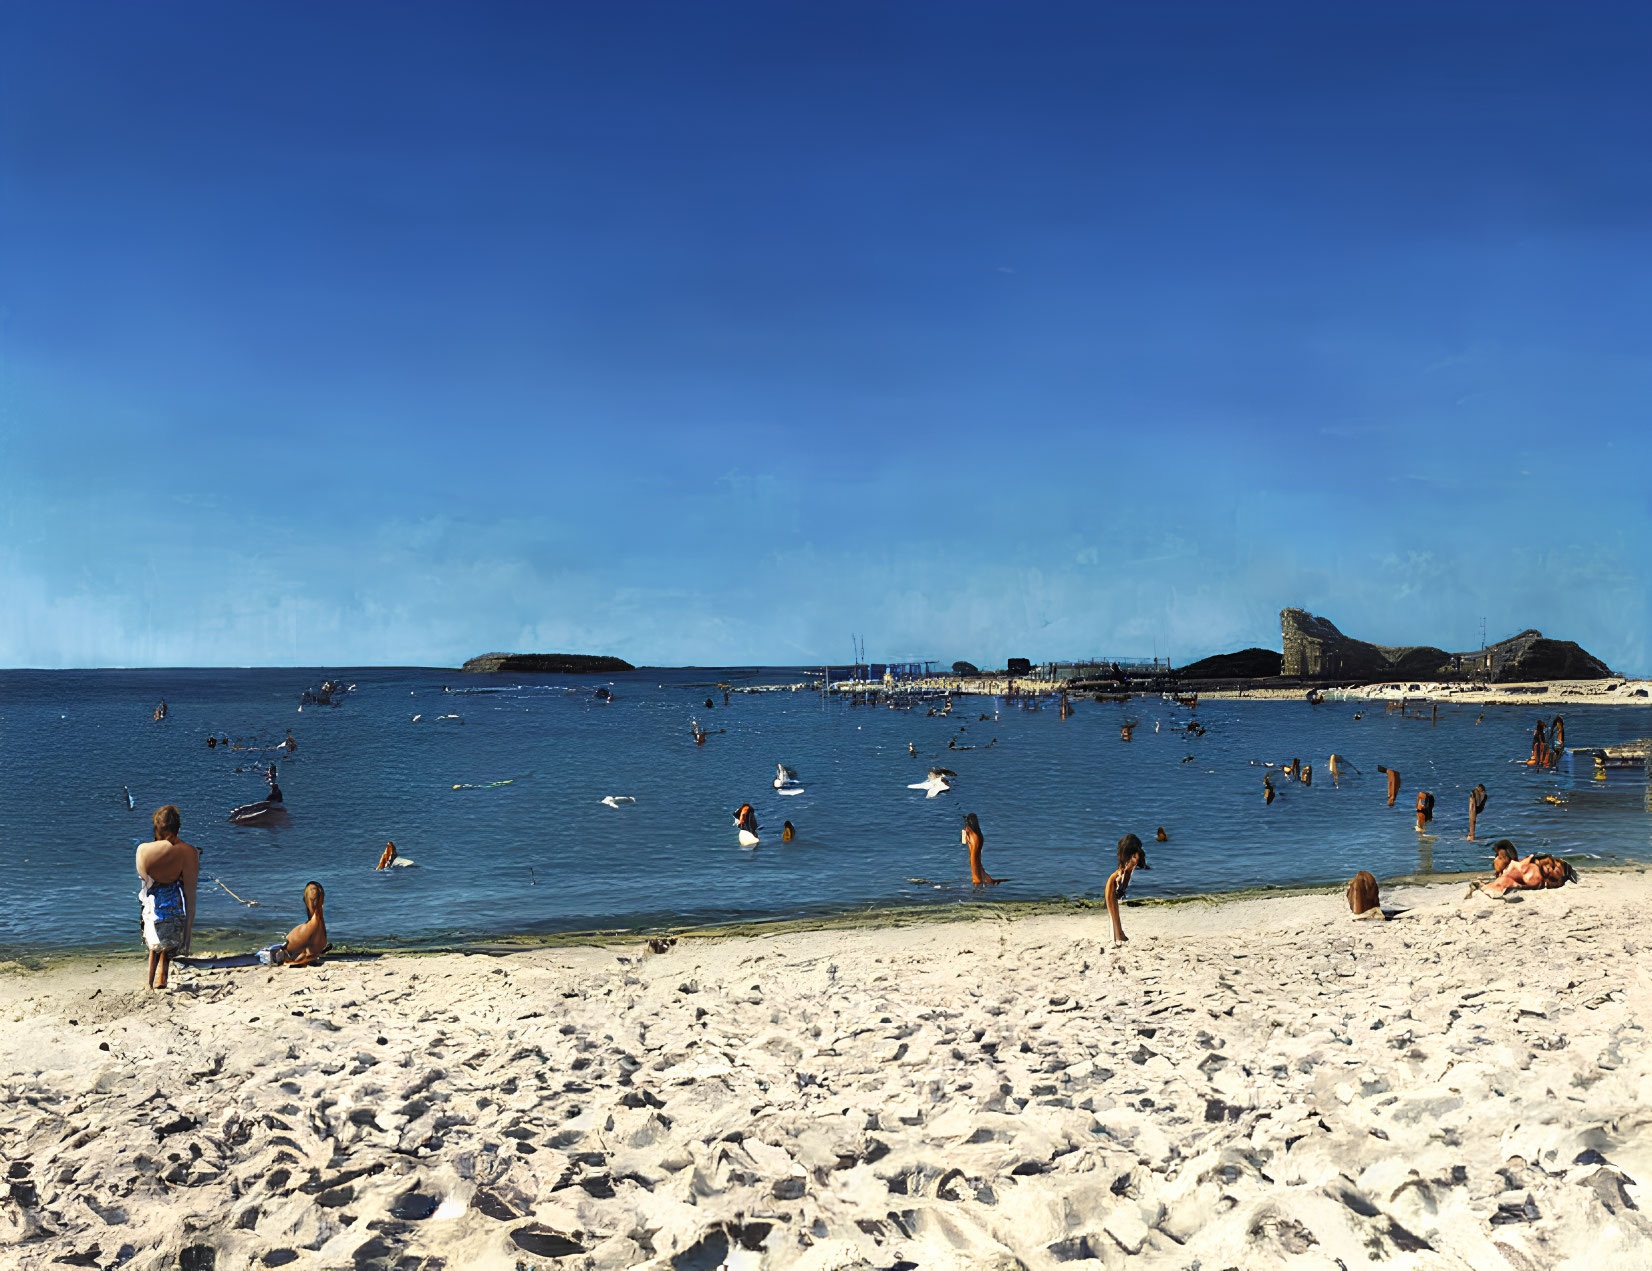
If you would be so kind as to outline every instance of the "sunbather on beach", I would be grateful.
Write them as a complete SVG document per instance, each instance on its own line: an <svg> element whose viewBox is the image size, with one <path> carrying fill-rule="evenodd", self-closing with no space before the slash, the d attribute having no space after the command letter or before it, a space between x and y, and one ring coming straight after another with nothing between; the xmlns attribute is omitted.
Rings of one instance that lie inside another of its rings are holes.
<svg viewBox="0 0 1652 1271"><path fill-rule="evenodd" d="M1578 877L1574 868L1565 859L1542 853L1515 860L1513 844L1505 839L1497 844L1494 858L1495 880L1489 884L1475 883L1470 885L1470 892L1478 890L1487 895L1501 896L1510 890L1543 889L1559 888L1568 882L1576 882Z"/></svg>
<svg viewBox="0 0 1652 1271"><path fill-rule="evenodd" d="M154 812L152 820L155 840L138 846L134 861L139 878L143 933L148 952L148 987L166 989L171 960L188 952L195 914L199 861L198 850L177 838L182 819L175 805L167 805Z"/></svg>
<svg viewBox="0 0 1652 1271"><path fill-rule="evenodd" d="M307 920L292 929L284 942L273 944L263 951L260 957L271 965L301 966L314 962L330 949L323 915L324 891L319 882L311 881L304 887L303 898L308 916Z"/></svg>
<svg viewBox="0 0 1652 1271"><path fill-rule="evenodd" d="M1003 881L987 874L982 864L981 855L984 842L984 836L980 828L977 814L973 812L967 814L961 836L961 843L968 848L972 883L977 886L988 885L995 885Z"/></svg>
<svg viewBox="0 0 1652 1271"><path fill-rule="evenodd" d="M1150 869L1140 838L1130 832L1120 839L1118 845L1118 869L1108 878L1105 889L1105 901L1112 924L1115 943L1128 941L1120 921L1119 907L1126 894L1131 877L1137 868Z"/></svg>

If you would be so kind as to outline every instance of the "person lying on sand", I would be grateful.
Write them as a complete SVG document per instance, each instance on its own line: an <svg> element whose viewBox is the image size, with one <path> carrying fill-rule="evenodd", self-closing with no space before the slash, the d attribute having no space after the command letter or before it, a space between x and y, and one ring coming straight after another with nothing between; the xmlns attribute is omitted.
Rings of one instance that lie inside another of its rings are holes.
<svg viewBox="0 0 1652 1271"><path fill-rule="evenodd" d="M1105 902L1111 919L1115 943L1127 942L1127 938L1121 925L1119 907L1126 894L1131 877L1137 868L1150 869L1141 840L1134 833L1127 833L1118 843L1118 869L1108 878L1105 889Z"/></svg>
<svg viewBox="0 0 1652 1271"><path fill-rule="evenodd" d="M1477 890L1483 894L1500 897L1510 890L1553 889L1578 880L1577 871L1566 861L1546 853L1515 860L1513 844L1508 840L1500 840L1495 846L1494 867L1496 877L1492 883L1472 883L1467 894L1471 895Z"/></svg>
<svg viewBox="0 0 1652 1271"><path fill-rule="evenodd" d="M172 958L188 953L196 908L199 850L177 838L182 819L175 805L167 805L154 812L152 822L155 839L136 848L135 867L141 883L139 892L143 935L148 951L148 987L166 989Z"/></svg>
<svg viewBox="0 0 1652 1271"><path fill-rule="evenodd" d="M1348 886L1346 894L1350 908L1355 918L1369 918L1382 921L1385 917L1381 908L1378 885L1374 876L1368 871L1362 870L1355 875Z"/></svg>
<svg viewBox="0 0 1652 1271"><path fill-rule="evenodd" d="M285 941L270 945L260 953L260 960L270 965L302 966L314 962L330 949L323 915L324 891L319 882L311 881L304 888L303 897L308 919L291 930Z"/></svg>
<svg viewBox="0 0 1652 1271"><path fill-rule="evenodd" d="M965 816L965 823L961 833L961 842L968 849L972 883L977 886L998 884L1006 880L995 878L987 874L982 864L981 854L984 843L984 836L980 828L977 813L971 812Z"/></svg>

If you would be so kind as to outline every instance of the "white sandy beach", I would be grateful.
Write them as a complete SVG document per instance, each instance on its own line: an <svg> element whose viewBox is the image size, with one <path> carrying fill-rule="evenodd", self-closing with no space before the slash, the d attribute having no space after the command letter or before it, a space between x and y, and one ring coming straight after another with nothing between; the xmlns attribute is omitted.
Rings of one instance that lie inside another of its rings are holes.
<svg viewBox="0 0 1652 1271"><path fill-rule="evenodd" d="M145 994L141 961L106 959L0 976L0 1149L10 1186L0 1236L5 1266L470 1268L567 1267L982 1268L1227 1267L1632 1268L1652 1262L1652 1051L1647 1040L1652 874L1587 874L1580 885L1504 903L1463 897L1463 885L1402 888L1384 900L1405 910L1386 924L1351 920L1340 893L1127 909L1128 945L1110 946L1104 911L808 932L685 941L657 956L637 944L335 962L320 969L184 971L170 994Z"/></svg>

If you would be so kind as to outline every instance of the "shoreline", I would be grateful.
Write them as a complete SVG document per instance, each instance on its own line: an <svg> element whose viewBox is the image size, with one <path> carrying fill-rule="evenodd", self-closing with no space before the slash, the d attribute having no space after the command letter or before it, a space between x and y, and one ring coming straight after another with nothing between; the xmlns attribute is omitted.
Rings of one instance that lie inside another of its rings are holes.
<svg viewBox="0 0 1652 1271"><path fill-rule="evenodd" d="M145 993L140 964L78 964L0 979L0 1141L12 1188L0 1224L16 1266L37 1271L88 1257L141 1271L188 1266L452 1266L507 1271L522 1263L594 1270L730 1265L838 1271L911 1263L928 1268L1031 1267L1364 1265L1374 1258L1403 1269L1632 1264L1652 1239L1651 1048L1644 1025L1652 988L1635 952L1652 939L1652 876L1591 870L1579 884L1499 903L1446 882L1385 888L1388 922L1354 921L1338 893L1131 906L1125 945L1111 944L1104 910L1010 916L974 909L970 921L720 935L648 955L641 944L524 949L509 957L438 953L290 969L182 971L171 993Z"/></svg>
<svg viewBox="0 0 1652 1271"><path fill-rule="evenodd" d="M515 954L537 949L600 949L661 937L679 940L755 939L806 932L894 931L903 927L941 926L991 917L1012 922L1034 917L1073 916L1108 911L1101 897L1074 896L1001 902L982 899L865 907L798 916L680 924L653 922L541 932L479 932L454 939L415 940L399 944L334 942L333 957L432 957L443 954ZM1122 905L1129 911L1195 906L1212 907L1301 896L1339 896L1349 884L1330 881L1303 883L1259 883L1224 891L1129 897ZM0 975L26 975L85 962L145 962L141 941L135 938L116 944L70 945L32 949L18 945L0 945ZM1377 880L1384 889L1456 886L1488 875L1484 870L1398 874ZM174 965L187 965L250 954L239 932L205 931L210 948ZM1590 875L1652 873L1651 860L1583 865Z"/></svg>
<svg viewBox="0 0 1652 1271"><path fill-rule="evenodd" d="M814 933L888 931L986 920L1019 921L1035 918L1105 914L1104 900L1099 896L998 901L979 899L905 906L890 905L769 919L742 919L688 925L658 924L618 925L546 932L504 932L428 942L355 944L336 940L330 956L334 959L498 955L580 948L609 949L666 937L682 943L765 938ZM1228 890L1125 899L1125 912L1199 907L1210 908L1277 899L1342 896L1347 882L1257 884ZM144 962L146 956L137 939L117 945L75 946L37 950L9 947L0 949L0 977L32 975L87 963ZM1488 870L1400 874L1378 879L1381 888L1452 887L1487 878ZM203 970L257 969L197 965L249 955L250 949L213 948L173 964ZM1652 861L1584 865L1588 876L1652 874ZM229 933L208 933L218 940L229 940Z"/></svg>

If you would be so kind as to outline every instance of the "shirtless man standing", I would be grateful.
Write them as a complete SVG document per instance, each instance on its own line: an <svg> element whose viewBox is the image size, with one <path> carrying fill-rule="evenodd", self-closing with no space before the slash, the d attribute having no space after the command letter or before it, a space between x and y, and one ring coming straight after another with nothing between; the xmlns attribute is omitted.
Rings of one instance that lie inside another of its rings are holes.
<svg viewBox="0 0 1652 1271"><path fill-rule="evenodd" d="M148 950L148 987L166 989L171 960L189 951L196 908L199 856L198 850L177 837L182 821L175 805L167 805L154 812L152 821L155 840L137 847L134 864L141 883L139 895L144 937Z"/></svg>

